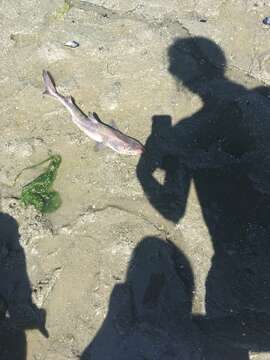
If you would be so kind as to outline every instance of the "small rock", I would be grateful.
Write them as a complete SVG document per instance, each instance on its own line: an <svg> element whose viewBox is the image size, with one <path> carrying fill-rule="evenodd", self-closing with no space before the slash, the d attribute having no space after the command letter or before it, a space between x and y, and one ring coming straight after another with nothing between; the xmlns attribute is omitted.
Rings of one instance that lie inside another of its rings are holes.
<svg viewBox="0 0 270 360"><path fill-rule="evenodd" d="M70 41L66 41L68 42L64 43L64 46L71 47L71 48L75 48L79 46L80 44L76 41L72 40Z"/></svg>
<svg viewBox="0 0 270 360"><path fill-rule="evenodd" d="M263 19L263 24L268 25L270 25L270 16L268 16Z"/></svg>

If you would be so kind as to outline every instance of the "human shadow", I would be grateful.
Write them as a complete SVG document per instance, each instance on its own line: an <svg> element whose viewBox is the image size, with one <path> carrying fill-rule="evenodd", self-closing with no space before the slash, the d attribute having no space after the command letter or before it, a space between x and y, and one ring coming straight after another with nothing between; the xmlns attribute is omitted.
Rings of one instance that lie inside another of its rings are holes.
<svg viewBox="0 0 270 360"><path fill-rule="evenodd" d="M45 310L37 308L31 299L31 285L27 273L25 257L24 251L19 242L20 236L17 221L11 216L5 213L0 213L0 356L1 360L27 360L27 348L25 330L30 329L38 329L44 336L48 337L48 333L45 327Z"/></svg>
<svg viewBox="0 0 270 360"><path fill-rule="evenodd" d="M156 237L146 237L135 247L127 272L125 282L115 286L111 294L108 311L105 321L93 340L81 355L81 360L118 360L161 359L166 360L201 359L200 335L197 329L190 321L191 305L193 286L193 280L190 266L186 258L172 242L163 240Z"/></svg>
<svg viewBox="0 0 270 360"><path fill-rule="evenodd" d="M185 214L186 205L191 182L193 180L205 222L213 244L214 254L206 283L205 316L194 316L193 321L199 326L206 336L204 347L204 358L209 359L247 360L249 350L270 351L270 240L269 218L270 212L270 111L269 90L266 86L250 90L226 77L226 58L220 47L212 41L202 37L175 39L168 51L169 71L176 81L177 85L182 84L193 94L200 97L202 104L201 109L191 116L181 120L173 126L170 115L155 115L152 120L152 132L147 141L145 154L141 156L137 169L137 174L145 193L153 207L168 220L176 223L182 219ZM160 183L155 177L155 172L158 168L164 171L164 182Z"/></svg>

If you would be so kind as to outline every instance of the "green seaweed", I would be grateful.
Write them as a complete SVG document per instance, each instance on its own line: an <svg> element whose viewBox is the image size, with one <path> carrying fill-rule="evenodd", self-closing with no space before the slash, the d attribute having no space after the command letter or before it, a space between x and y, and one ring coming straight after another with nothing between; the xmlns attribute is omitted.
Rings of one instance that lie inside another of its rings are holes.
<svg viewBox="0 0 270 360"><path fill-rule="evenodd" d="M21 203L25 206L32 205L39 211L42 213L48 213L52 212L56 210L60 207L61 203L61 199L59 193L52 189L53 182L55 181L57 172L58 169L62 160L60 155L50 155L50 157L43 161L33 166L23 169L21 173L17 176L16 180L24 170L28 169L32 169L50 160L47 170L29 183L23 186L20 198Z"/></svg>

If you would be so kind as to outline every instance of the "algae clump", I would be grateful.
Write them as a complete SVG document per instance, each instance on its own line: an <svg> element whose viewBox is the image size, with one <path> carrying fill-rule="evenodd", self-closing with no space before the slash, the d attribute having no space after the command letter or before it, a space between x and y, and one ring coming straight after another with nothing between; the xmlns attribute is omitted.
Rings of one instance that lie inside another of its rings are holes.
<svg viewBox="0 0 270 360"><path fill-rule="evenodd" d="M39 211L42 213L48 213L52 212L56 210L60 207L61 203L61 199L59 193L52 189L53 182L55 181L57 172L62 160L60 155L50 155L50 157L43 161L33 166L23 169L21 173L17 177L26 169L32 169L48 161L49 163L47 170L29 183L23 186L20 198L21 203L25 206L32 205Z"/></svg>

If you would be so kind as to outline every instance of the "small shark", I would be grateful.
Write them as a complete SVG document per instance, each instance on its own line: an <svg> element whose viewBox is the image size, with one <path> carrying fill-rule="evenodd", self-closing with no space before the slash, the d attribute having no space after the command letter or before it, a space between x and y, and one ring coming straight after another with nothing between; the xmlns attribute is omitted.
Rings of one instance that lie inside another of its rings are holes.
<svg viewBox="0 0 270 360"><path fill-rule="evenodd" d="M98 117L90 113L87 117L78 107L71 96L64 96L59 93L56 88L55 83L49 71L43 70L43 77L45 88L44 94L50 95L58 100L70 113L72 117L72 121L85 133L98 144L102 144L102 146L108 147L118 153L128 155L141 155L144 151L144 147L139 141L126 135L117 129L100 121Z"/></svg>

